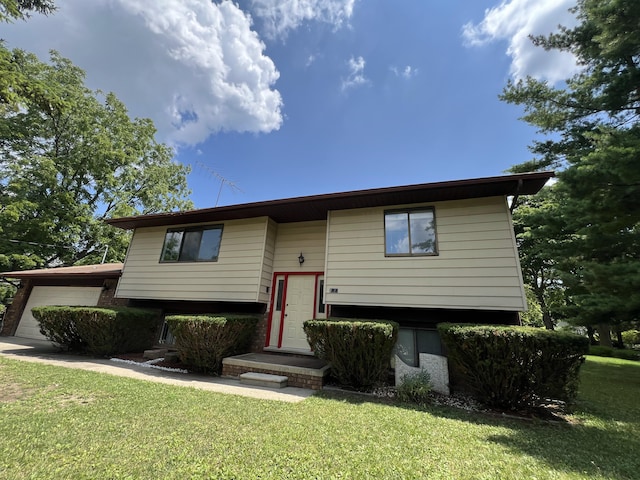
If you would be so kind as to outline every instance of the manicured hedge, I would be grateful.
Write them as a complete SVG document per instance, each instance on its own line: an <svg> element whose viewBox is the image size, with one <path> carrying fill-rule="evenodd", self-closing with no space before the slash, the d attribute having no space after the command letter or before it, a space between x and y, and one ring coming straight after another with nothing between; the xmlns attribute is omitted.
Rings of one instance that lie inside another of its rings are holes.
<svg viewBox="0 0 640 480"><path fill-rule="evenodd" d="M123 307L44 306L32 308L32 313L40 325L40 332L50 340L60 345L69 351L81 352L96 355L110 355L144 350L153 345L161 319L157 310Z"/></svg>
<svg viewBox="0 0 640 480"><path fill-rule="evenodd" d="M214 374L220 374L223 358L247 351L259 318L251 315L225 314L212 314L210 315L172 315L165 318L171 332L175 338L178 352L182 362L202 372Z"/></svg>
<svg viewBox="0 0 640 480"><path fill-rule="evenodd" d="M597 356L619 358L629 360L640 360L640 351L636 351L631 349L619 349L611 347L592 345L589 350L589 354Z"/></svg>
<svg viewBox="0 0 640 480"><path fill-rule="evenodd" d="M588 338L569 333L552 331L529 327L499 326L456 324L440 324L438 328L441 338L447 349L449 362L454 378L459 379L462 387L466 387L481 401L490 406L509 409L534 407L550 399L559 400L569 403L573 402L577 394L579 368L583 361L583 355L588 354L589 344Z"/></svg>
<svg viewBox="0 0 640 480"><path fill-rule="evenodd" d="M309 320L304 322L304 329L310 345L316 356L331 363L331 374L342 384L358 388L369 388L385 380L388 373L391 355L397 339L398 331L398 324L394 322L381 320L362 320L332 318L325 320Z"/></svg>

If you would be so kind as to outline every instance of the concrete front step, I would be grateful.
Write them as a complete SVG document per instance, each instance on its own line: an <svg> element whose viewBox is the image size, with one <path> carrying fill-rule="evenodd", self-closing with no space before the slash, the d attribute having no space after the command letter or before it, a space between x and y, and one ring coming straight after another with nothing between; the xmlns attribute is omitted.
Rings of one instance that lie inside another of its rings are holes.
<svg viewBox="0 0 640 480"><path fill-rule="evenodd" d="M283 388L288 386L288 377L284 376L254 372L247 372L239 375L240 381L242 383L248 385L276 388Z"/></svg>
<svg viewBox="0 0 640 480"><path fill-rule="evenodd" d="M165 357L168 351L168 349L152 349L148 350L143 351L143 358L149 360L154 360L156 359Z"/></svg>

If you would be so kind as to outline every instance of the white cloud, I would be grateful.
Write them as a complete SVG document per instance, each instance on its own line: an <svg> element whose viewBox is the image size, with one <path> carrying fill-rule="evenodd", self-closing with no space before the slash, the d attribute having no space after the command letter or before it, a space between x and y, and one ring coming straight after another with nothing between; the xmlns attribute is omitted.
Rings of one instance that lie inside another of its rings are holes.
<svg viewBox="0 0 640 480"><path fill-rule="evenodd" d="M286 37L289 31L297 29L303 23L309 21L317 21L331 24L337 29L347 22L352 15L354 5L356 0L251 0L251 11L253 15L261 20L266 35L271 38Z"/></svg>
<svg viewBox="0 0 640 480"><path fill-rule="evenodd" d="M279 74L272 60L264 54L265 46L251 26L251 19L235 4L228 0L217 3L206 0L96 0L89 7L83 0L68 0L58 5L59 9L55 14L45 18L41 17L7 26L3 35L10 45L38 53L41 58L46 58L42 44L58 50L87 72L88 83L91 87L114 92L128 107L132 115L152 118L159 131L161 140L195 145L218 131L269 132L278 129L282 122L282 99L280 93L273 88ZM52 39L42 43L41 38Z"/></svg>
<svg viewBox="0 0 640 480"><path fill-rule="evenodd" d="M566 79L579 69L574 58L570 53L545 50L532 44L529 35L545 35L556 31L559 24L569 27L576 25L576 17L567 10L575 5L575 0L504 0L498 6L485 10L484 18L479 24L468 23L463 26L463 36L468 46L480 46L498 40L506 40L509 44L506 52L512 59L510 74L517 79L532 76L539 79L545 79L553 83Z"/></svg>
<svg viewBox="0 0 640 480"><path fill-rule="evenodd" d="M401 77L407 79L414 77L418 74L418 69L415 68L409 65L408 65L403 68L399 68L394 66L390 67L390 69L397 77Z"/></svg>
<svg viewBox="0 0 640 480"><path fill-rule="evenodd" d="M364 76L364 68L366 63L363 57L360 56L356 58L351 57L348 62L349 74L345 80L344 78L341 86L342 92L352 88L363 85L370 81Z"/></svg>
<svg viewBox="0 0 640 480"><path fill-rule="evenodd" d="M315 54L310 54L307 59L306 64L305 62L305 67L308 67L312 65L317 59L317 55Z"/></svg>

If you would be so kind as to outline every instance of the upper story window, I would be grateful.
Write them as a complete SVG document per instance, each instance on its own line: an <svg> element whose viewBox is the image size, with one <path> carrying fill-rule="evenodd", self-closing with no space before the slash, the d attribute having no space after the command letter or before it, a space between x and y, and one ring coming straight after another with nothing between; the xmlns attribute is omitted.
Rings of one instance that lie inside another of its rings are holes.
<svg viewBox="0 0 640 480"><path fill-rule="evenodd" d="M167 230L160 260L162 262L186 262L209 261L217 261L219 252L223 227L222 225L212 225L214 226L194 227L171 229Z"/></svg>
<svg viewBox="0 0 640 480"><path fill-rule="evenodd" d="M431 255L437 255L437 249L435 215L433 208L421 208L417 209L385 211L385 255L392 256Z"/></svg>

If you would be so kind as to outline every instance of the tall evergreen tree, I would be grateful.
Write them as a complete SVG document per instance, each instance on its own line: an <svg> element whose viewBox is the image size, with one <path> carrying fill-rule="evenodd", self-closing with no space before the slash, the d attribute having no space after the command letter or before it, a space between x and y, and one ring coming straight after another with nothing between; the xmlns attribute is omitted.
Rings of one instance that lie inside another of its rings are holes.
<svg viewBox="0 0 640 480"><path fill-rule="evenodd" d="M535 44L546 49L557 49L573 53L583 69L561 88L530 78L507 86L501 97L507 102L522 105L525 111L524 120L537 127L546 139L534 142L532 149L536 159L515 167L514 172L547 168L559 169L558 184L553 187L561 201L561 209L553 212L554 217L541 215L539 226L562 219L562 228L554 260L569 299L568 315L577 323L585 325L600 325L601 339L606 345L608 336L608 325L640 318L640 30L640 3L636 0L579 0L574 10L580 23L574 28L562 28L550 36L532 38Z"/></svg>

